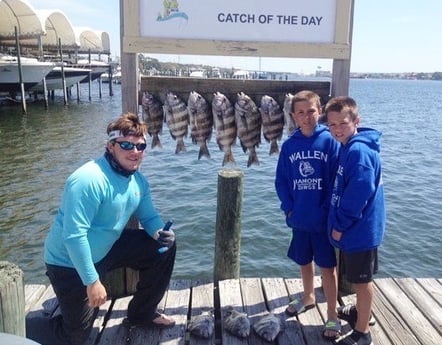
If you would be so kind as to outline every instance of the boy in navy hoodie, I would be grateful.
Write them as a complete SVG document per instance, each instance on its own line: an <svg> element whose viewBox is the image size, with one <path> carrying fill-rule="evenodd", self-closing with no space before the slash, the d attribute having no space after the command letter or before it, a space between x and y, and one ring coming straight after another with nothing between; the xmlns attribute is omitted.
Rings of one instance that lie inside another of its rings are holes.
<svg viewBox="0 0 442 345"><path fill-rule="evenodd" d="M378 268L378 262L377 249L381 243L384 234L386 221L384 199L384 189L382 180L380 156L380 139L381 133L373 129L365 128L358 128L360 119L356 102L351 97L337 97L332 99L327 103L325 111L328 124L333 137L342 144L339 156L339 164L333 188L329 217L329 235L331 243L341 251L342 268L349 282L353 283L357 299L356 306L351 305L338 309L338 317L347 320L354 329L350 335L340 340L336 344L349 345L371 345L372 341L369 326L374 291L372 280Z"/></svg>
<svg viewBox="0 0 442 345"><path fill-rule="evenodd" d="M286 223L292 230L292 239L287 255L299 265L304 289L302 299L295 299L287 305L286 313L291 316L297 315L315 307L314 282L314 262L320 267L323 280L323 287L327 302L327 319L323 335L329 339L336 339L340 334L341 328L336 309L337 293L336 257L333 247L328 240L327 231L327 219L334 173L336 173L339 144L334 140L326 126L317 123L322 112L320 97L312 91L301 91L293 97L291 109L293 118L299 128L283 143L276 170L275 187L281 203L281 208L286 216Z"/></svg>

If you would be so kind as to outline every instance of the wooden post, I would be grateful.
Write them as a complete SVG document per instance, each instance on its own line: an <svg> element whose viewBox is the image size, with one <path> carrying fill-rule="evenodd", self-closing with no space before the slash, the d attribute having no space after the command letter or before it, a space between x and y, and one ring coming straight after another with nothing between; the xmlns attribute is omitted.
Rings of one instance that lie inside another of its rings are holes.
<svg viewBox="0 0 442 345"><path fill-rule="evenodd" d="M109 76L109 96L113 96L113 75L112 66L109 62L109 68L108 72Z"/></svg>
<svg viewBox="0 0 442 345"><path fill-rule="evenodd" d="M214 282L216 283L220 280L238 278L240 277L240 243L241 221L242 206L243 180L244 173L240 170L232 170L222 169L218 175L218 190L217 205L216 228L215 250L214 273Z"/></svg>
<svg viewBox="0 0 442 345"><path fill-rule="evenodd" d="M15 26L15 36L16 42L17 60L19 76L19 80L21 96L22 110L22 111L25 115L27 112L26 101L25 90L24 85L22 68L21 61L21 55L19 37L17 26Z"/></svg>
<svg viewBox="0 0 442 345"><path fill-rule="evenodd" d="M61 38L59 38L58 42L59 46L59 50L61 63L61 70L62 84L64 101L64 105L68 105L67 97L67 93L65 75L64 71L63 54L61 42Z"/></svg>
<svg viewBox="0 0 442 345"><path fill-rule="evenodd" d="M4 261L0 261L0 332L14 334L23 337L25 336L25 304L24 281L24 275L17 265Z"/></svg>

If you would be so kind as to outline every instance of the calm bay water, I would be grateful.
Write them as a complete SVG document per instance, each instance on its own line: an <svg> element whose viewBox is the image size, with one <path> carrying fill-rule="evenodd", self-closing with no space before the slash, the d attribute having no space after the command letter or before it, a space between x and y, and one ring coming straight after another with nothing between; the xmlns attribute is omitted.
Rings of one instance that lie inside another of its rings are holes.
<svg viewBox="0 0 442 345"><path fill-rule="evenodd" d="M383 132L382 153L387 206L387 230L384 242L380 250L380 276L407 277L442 277L441 257L442 245L442 222L439 214L442 203L442 152L441 148L442 108L442 82L394 80L351 80L350 94L359 103L363 126L375 127ZM46 110L42 103L28 105L28 115L23 115L19 106L0 106L0 259L16 263L24 270L26 283L48 283L44 274L43 242L58 206L65 180L74 169L103 153L106 138L105 131L107 124L121 113L120 86L114 86L114 96L110 97L104 92L102 100L95 94L90 102L84 89L81 103L72 100L70 106L64 107L61 95ZM179 243L174 278L212 278L213 267L218 173L221 169L223 154L218 148L214 136L209 144L211 159L198 160L198 147L186 139L187 152L175 156L175 143L165 126L161 138L163 149L148 150L140 169L150 181L154 201L164 219L172 218ZM277 156L269 156L269 145L264 141L257 151L261 166L246 167L247 157L238 145L233 149L238 168L244 171L244 185L241 250L241 275L247 277L299 277L299 269L285 256L291 234L285 223L273 185Z"/></svg>

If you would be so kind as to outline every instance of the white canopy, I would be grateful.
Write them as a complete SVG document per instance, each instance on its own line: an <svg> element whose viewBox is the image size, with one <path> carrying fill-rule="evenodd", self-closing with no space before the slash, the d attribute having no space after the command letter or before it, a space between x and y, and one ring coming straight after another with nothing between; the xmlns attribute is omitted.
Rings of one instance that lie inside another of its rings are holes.
<svg viewBox="0 0 442 345"><path fill-rule="evenodd" d="M87 52L109 54L110 52L110 40L107 32L93 30L89 28L75 28L63 12L57 9L47 10L36 10L25 0L0 0L0 41L0 45L7 46L15 45L15 26L20 36L20 42L22 46L29 47L33 47L43 50L53 50L57 48L60 40L63 50L74 51L81 53Z"/></svg>

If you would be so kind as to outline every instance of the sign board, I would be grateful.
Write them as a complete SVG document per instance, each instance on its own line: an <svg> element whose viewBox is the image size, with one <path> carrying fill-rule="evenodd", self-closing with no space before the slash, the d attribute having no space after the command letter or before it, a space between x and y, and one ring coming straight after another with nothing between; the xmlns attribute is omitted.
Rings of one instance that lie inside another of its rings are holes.
<svg viewBox="0 0 442 345"><path fill-rule="evenodd" d="M335 38L336 0L282 0L274 1L252 0L206 0L202 1L188 0L140 0L140 33L142 37L235 41L292 42L333 43Z"/></svg>
<svg viewBox="0 0 442 345"><path fill-rule="evenodd" d="M317 58L328 58L350 60L351 25L353 0L275 0L269 1L255 0L119 0L122 5L124 24L122 43L123 53L196 54L208 55Z"/></svg>

